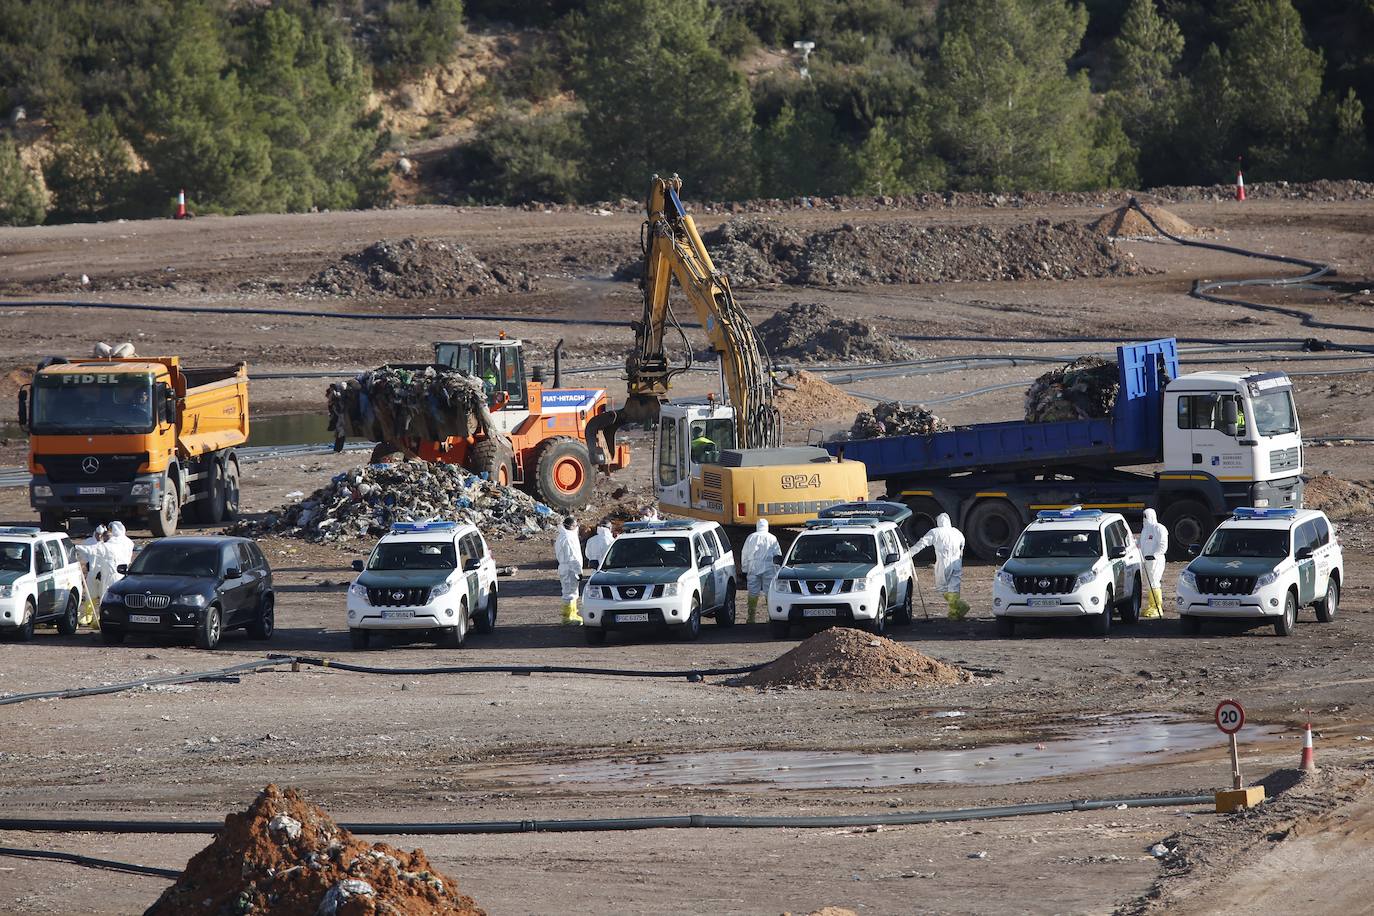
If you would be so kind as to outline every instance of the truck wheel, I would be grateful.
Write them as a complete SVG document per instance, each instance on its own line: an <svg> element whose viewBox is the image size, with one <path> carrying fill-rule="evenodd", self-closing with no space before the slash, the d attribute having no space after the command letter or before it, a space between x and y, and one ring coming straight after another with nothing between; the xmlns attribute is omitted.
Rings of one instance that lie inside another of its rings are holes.
<svg viewBox="0 0 1374 916"><path fill-rule="evenodd" d="M213 460L207 471L208 478L205 484L205 491L197 501L191 504L190 508L195 510L195 517L202 523L213 525L221 523L224 517L225 499L225 482L224 467L219 461Z"/></svg>
<svg viewBox="0 0 1374 916"><path fill-rule="evenodd" d="M67 531L67 517L61 513L55 511L45 510L40 512L40 526L43 531L48 532L63 532Z"/></svg>
<svg viewBox="0 0 1374 916"><path fill-rule="evenodd" d="M582 443L569 437L556 437L546 441L538 447L535 458L534 495L550 507L562 511L570 511L585 506L593 486L587 449Z"/></svg>
<svg viewBox="0 0 1374 916"><path fill-rule="evenodd" d="M76 634L78 627L78 617L79 599L76 592L70 592L62 615L57 622L57 630L62 635L68 636Z"/></svg>
<svg viewBox="0 0 1374 916"><path fill-rule="evenodd" d="M939 503L929 497L911 497L904 502L912 512L912 516L908 523L909 527L909 533L913 542L918 540L935 527L936 519L943 511ZM933 554L933 548L926 548L921 555Z"/></svg>
<svg viewBox="0 0 1374 916"><path fill-rule="evenodd" d="M1297 598L1293 591L1286 592L1284 611L1281 616L1275 620L1274 629L1277 636L1284 637L1290 636L1296 628L1297 612Z"/></svg>
<svg viewBox="0 0 1374 916"><path fill-rule="evenodd" d="M968 546L979 558L987 562L996 562L998 549L1012 545L1023 526L1019 513L1008 501L1000 499L990 499L977 504L969 514L965 529Z"/></svg>
<svg viewBox="0 0 1374 916"><path fill-rule="evenodd" d="M174 535L177 531L180 515L180 503L178 485L175 478L168 476L161 509L154 515L150 517L149 526L151 533L156 537L168 537Z"/></svg>
<svg viewBox="0 0 1374 916"><path fill-rule="evenodd" d="M1316 617L1319 622L1328 623L1335 617L1338 609L1339 595L1339 587L1334 578L1328 580L1328 586L1324 598L1315 604Z"/></svg>
<svg viewBox="0 0 1374 916"><path fill-rule="evenodd" d="M488 474L490 479L504 486L510 486L513 480L513 460L509 453L497 441L487 439L476 443L468 453L467 469L476 474Z"/></svg>
<svg viewBox="0 0 1374 916"><path fill-rule="evenodd" d="M1188 546L1195 544L1202 545L1215 526L1212 514L1206 505L1196 500L1186 499L1169 504L1161 513L1161 520L1168 532L1169 540L1168 559L1188 559Z"/></svg>
<svg viewBox="0 0 1374 916"><path fill-rule="evenodd" d="M225 463L222 518L226 521L232 521L238 518L240 510L240 474L237 459L231 459Z"/></svg>

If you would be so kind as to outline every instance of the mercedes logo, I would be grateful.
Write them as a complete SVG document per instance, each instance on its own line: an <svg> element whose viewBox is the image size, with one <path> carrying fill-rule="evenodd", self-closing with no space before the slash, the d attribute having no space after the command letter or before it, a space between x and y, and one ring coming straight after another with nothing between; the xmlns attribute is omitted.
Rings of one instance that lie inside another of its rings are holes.
<svg viewBox="0 0 1374 916"><path fill-rule="evenodd" d="M1048 589L1052 583L1048 578L1042 578L1038 580L1037 584L1040 588L1044 589Z"/></svg>
<svg viewBox="0 0 1374 916"><path fill-rule="evenodd" d="M391 596L394 600L399 601L403 600L405 596L405 592L397 590L393 592Z"/></svg>
<svg viewBox="0 0 1374 916"><path fill-rule="evenodd" d="M1229 579L1223 579L1218 582L1219 587L1224 590L1229 589L1232 585L1232 581Z"/></svg>
<svg viewBox="0 0 1374 916"><path fill-rule="evenodd" d="M90 475L97 473L100 467L99 459L93 456L86 456L81 463L81 469L85 474Z"/></svg>

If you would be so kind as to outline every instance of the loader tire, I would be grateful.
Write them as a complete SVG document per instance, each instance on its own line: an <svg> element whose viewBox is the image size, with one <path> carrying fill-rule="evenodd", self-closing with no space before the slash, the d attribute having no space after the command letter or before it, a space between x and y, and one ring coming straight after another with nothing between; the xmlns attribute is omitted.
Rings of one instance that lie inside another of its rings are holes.
<svg viewBox="0 0 1374 916"><path fill-rule="evenodd" d="M477 442L468 453L467 469L476 475L487 474L491 480L503 486L511 486L513 479L513 460L509 452L496 441L488 439Z"/></svg>
<svg viewBox="0 0 1374 916"><path fill-rule="evenodd" d="M592 492L594 483L587 449L583 443L570 437L553 437L537 447L534 458L533 495L555 510L570 511L585 506Z"/></svg>

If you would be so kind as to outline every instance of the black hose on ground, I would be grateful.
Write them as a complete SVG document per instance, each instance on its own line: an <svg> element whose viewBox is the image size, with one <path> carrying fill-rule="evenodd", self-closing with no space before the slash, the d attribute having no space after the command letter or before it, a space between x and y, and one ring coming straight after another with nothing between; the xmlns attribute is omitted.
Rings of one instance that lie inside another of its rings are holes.
<svg viewBox="0 0 1374 916"><path fill-rule="evenodd" d="M539 665L481 665L396 668L360 665L321 658L294 656L268 656L282 662L292 662L316 667L329 668L356 673L412 676L421 675L499 673L521 675L544 674L567 674L601 676L660 678L684 678L690 681L698 681L707 676L725 676L746 674L764 667L765 663L729 668L681 669L667 670L644 670L575 666Z"/></svg>
<svg viewBox="0 0 1374 916"><path fill-rule="evenodd" d="M691 814L672 816L459 822L420 822L340 823L341 827L357 835L461 835L627 831L631 830L708 828L721 829L766 829L789 828L816 829L875 826L896 826L979 820L1121 808L1213 805L1213 795L1178 795L1075 800L1002 806L869 815L798 816L714 815ZM76 832L122 834L214 834L222 828L223 821L108 820L71 818L24 818L0 817L0 830L31 832Z"/></svg>
<svg viewBox="0 0 1374 916"><path fill-rule="evenodd" d="M22 858L60 861L85 867L109 870L132 874L165 878L174 880L180 877L181 872L177 870L124 862L87 856L74 853L57 851L0 846L0 855Z"/></svg>
<svg viewBox="0 0 1374 916"><path fill-rule="evenodd" d="M0 697L0 706L9 705L32 700L49 699L70 699L109 694L152 686L171 685L226 677L242 673L248 673L265 668L279 666L291 659L269 658L243 663L209 671L150 677L122 683L90 687L16 694Z"/></svg>

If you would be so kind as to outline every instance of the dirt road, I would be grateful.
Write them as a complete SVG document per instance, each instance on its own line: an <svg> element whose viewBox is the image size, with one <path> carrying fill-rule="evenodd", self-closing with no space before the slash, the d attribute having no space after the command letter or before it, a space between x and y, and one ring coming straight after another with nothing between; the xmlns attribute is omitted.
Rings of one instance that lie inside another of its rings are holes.
<svg viewBox="0 0 1374 916"><path fill-rule="evenodd" d="M1341 521L1348 580L1337 620L1320 625L1306 611L1294 637L1218 629L1184 639L1172 619L1117 628L1108 639L1044 628L1014 641L995 638L990 613L991 567L967 568L968 621L919 620L892 637L975 673L970 684L913 692L758 691L684 680L534 675L391 676L283 666L240 679L0 707L0 815L213 819L245 806L267 781L298 786L340 821L463 821L694 813L751 814L874 813L1094 797L1209 793L1226 782L1224 744L1204 725L1222 695L1242 700L1255 727L1244 743L1244 771L1255 778L1297 762L1301 722L1315 722L1322 765L1361 764L1374 728L1368 660L1374 632L1369 515ZM517 320L409 322L83 310L3 304L0 368L19 371L44 353L86 353L92 341L133 339L144 352L178 352L193 364L247 358L253 371L348 369L423 356L431 340L507 332L528 338L542 360L560 336L572 344L572 363L618 364L630 331L549 323L550 318L627 320L638 313L638 291L605 277L637 248L638 216L421 208L394 211L0 230L0 251L13 294L192 306L505 316ZM1189 825L1222 822L1202 807L1132 809L878 830L713 830L386 839L423 848L490 912L772 913L844 906L865 912L1100 912L1140 906L1168 870L1147 849ZM648 669L741 666L770 660L794 644L744 625L685 645L645 637L588 648L578 631L557 626L557 585L547 540L494 540L498 561L521 567L503 586L499 630L459 651L418 644L349 653L342 608L353 550L269 538L262 545L278 579L278 631L269 646L235 633L214 653L159 642L103 647L90 633L0 645L0 693L95 685L163 673L206 670L279 652L391 666L554 664ZM1155 273L1095 280L743 290L741 298L760 319L792 301L816 301L899 334L941 337L912 343L926 355L1081 353L1105 347L1067 337L1324 338L1374 344L1374 334L1313 330L1286 316L1202 305L1184 295L1192 277L1247 276L1256 268L1227 255L1134 241L1123 249ZM1258 202L1180 205L1175 211L1230 243L1337 261L1354 292L1290 291L1280 297L1334 323L1369 323L1371 204ZM450 303L306 298L292 290L331 260L385 237L457 239L486 259L537 274L536 291ZM0 857L0 909L25 913L138 913L162 889L157 880ZM1234 882L1276 889L1310 862L1327 860L1329 881L1301 880L1295 893L1356 893L1366 796L1354 796L1286 838ZM1373 373L1298 378L1306 435L1369 434ZM178 868L208 837L0 833L0 845L40 846ZM296 490L311 491L358 458L333 455L261 462L245 467L244 511L262 513ZM848 390L920 401L1033 378L1042 367L1018 366L856 381ZM799 213L778 218L809 227L900 219L1003 225L1041 217L1089 219L1100 210ZM1172 877L1197 913L1232 905L1283 910L1273 891L1248 898L1198 863ZM320 410L324 380L255 381L257 413ZM1343 446L1306 450L1308 473L1374 479L1374 448ZM1019 416L1021 391L1016 386L937 407L953 423ZM1189 359L1260 367L1305 353L1190 354ZM648 492L649 449L641 436L629 481L631 501ZM24 490L0 490L0 520L30 521ZM1241 849L1263 828L1236 819L1216 846ZM687 394L712 388L715 375L701 372L681 388ZM85 294L71 284L83 272L107 289ZM620 393L615 369L585 377ZM1336 366L1308 360L1280 364L1293 373ZM20 447L0 448L0 465L22 463ZM962 336L1053 340L1011 343L958 340ZM614 502L605 484L588 519ZM803 751L801 767L773 755Z"/></svg>

